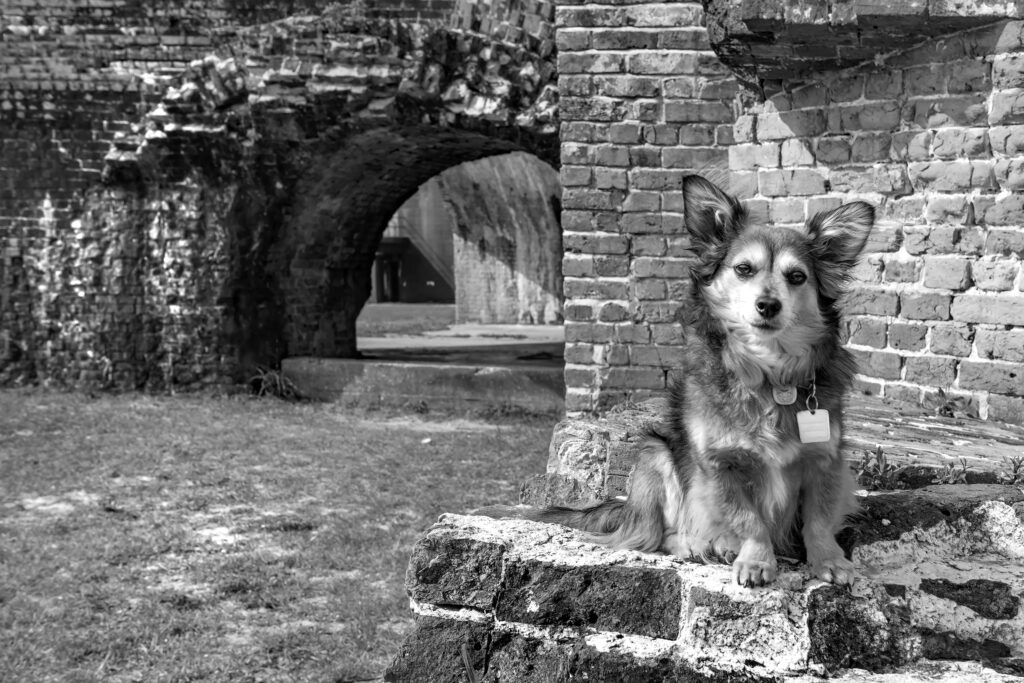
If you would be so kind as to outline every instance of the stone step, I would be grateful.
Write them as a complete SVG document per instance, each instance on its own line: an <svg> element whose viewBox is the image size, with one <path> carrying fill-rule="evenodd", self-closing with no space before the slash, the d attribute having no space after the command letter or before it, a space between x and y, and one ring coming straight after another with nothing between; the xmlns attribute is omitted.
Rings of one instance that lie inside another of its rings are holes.
<svg viewBox="0 0 1024 683"><path fill-rule="evenodd" d="M952 680L1013 680L1024 671L1024 616L1018 607L1024 590L1024 491L1013 486L944 486L864 496L864 512L848 535L859 576L852 590L810 579L801 564L785 562L774 585L750 590L734 584L729 566L685 563L669 556L607 549L588 542L583 534L563 527L520 520L445 514L414 547L406 585L417 617L417 626L388 671L388 680L466 680L466 667L472 667L476 680L557 681L582 680L724 680L770 681L847 672L841 680L888 680L885 673L909 666ZM920 660L945 660L956 664L922 664ZM979 660L976 671L962 661Z"/></svg>

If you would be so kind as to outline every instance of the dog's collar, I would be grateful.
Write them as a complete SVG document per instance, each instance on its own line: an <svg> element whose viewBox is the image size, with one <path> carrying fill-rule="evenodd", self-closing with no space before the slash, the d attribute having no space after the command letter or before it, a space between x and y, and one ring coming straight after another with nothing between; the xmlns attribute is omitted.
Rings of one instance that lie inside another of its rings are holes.
<svg viewBox="0 0 1024 683"><path fill-rule="evenodd" d="M772 393L773 399L777 404L786 406L794 404L798 397L798 389L804 389L808 395L807 401L810 403L812 399L817 406L816 387L816 375L812 374L809 384L805 386L797 384L778 386L772 386Z"/></svg>

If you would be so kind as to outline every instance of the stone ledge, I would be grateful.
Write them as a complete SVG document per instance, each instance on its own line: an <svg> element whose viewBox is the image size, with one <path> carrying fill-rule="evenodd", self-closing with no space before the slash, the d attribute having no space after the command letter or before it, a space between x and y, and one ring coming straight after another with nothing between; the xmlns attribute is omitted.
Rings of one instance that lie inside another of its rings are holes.
<svg viewBox="0 0 1024 683"><path fill-rule="evenodd" d="M809 579L802 566L786 562L775 585L751 590L734 585L729 566L684 563L668 556L606 549L589 543L581 533L554 525L446 514L416 545L407 576L407 587L418 615L416 628L388 671L387 680L464 680L465 658L481 680L729 680L770 681L856 669L839 680L901 680L886 672L926 670L938 680L1016 680L1007 672L1024 673L1024 616L1018 608L1024 585L1019 567L1024 555L1024 489L998 486L950 486L864 496L864 514L854 527L854 538L868 539L851 550L860 575L852 591ZM985 665L967 665L965 660L983 660ZM947 660L941 666L918 660Z"/></svg>

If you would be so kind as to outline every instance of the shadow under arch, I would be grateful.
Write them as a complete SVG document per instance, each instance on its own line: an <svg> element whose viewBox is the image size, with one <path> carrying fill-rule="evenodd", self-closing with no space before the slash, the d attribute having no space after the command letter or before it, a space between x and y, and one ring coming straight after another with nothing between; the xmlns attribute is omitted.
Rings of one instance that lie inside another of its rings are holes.
<svg viewBox="0 0 1024 683"><path fill-rule="evenodd" d="M389 219L425 181L458 164L515 151L535 152L519 142L474 131L426 126L373 129L348 138L338 147L314 156L306 173L299 179L293 201L293 212L270 255L269 272L276 274L282 312L283 348L287 356L357 357L356 317L370 295L372 263Z"/></svg>

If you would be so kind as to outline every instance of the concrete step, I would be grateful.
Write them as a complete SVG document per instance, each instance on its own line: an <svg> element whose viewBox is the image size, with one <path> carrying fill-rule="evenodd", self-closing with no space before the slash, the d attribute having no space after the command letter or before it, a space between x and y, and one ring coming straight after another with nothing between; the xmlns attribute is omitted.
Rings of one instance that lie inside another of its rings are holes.
<svg viewBox="0 0 1024 683"><path fill-rule="evenodd" d="M515 411L541 415L560 415L564 413L564 375L561 366L546 364L439 363L297 357L282 361L282 373L296 385L303 395L314 399L368 407L384 406L449 411Z"/></svg>
<svg viewBox="0 0 1024 683"><path fill-rule="evenodd" d="M669 556L607 549L589 543L581 533L555 525L445 514L414 547L406 583L418 624L387 673L387 680L570 681L574 680L641 681L697 680L768 681L841 673L850 680L917 680L910 675L934 675L936 680L1010 681L1024 672L1024 616L1018 607L1024 590L1024 492L1017 487L978 485L936 487L864 496L864 513L848 537L857 543L851 554L860 574L853 588L837 587L809 578L801 564L787 564L773 586L751 590L734 584L729 566L685 563ZM896 670L901 679L884 678Z"/></svg>

